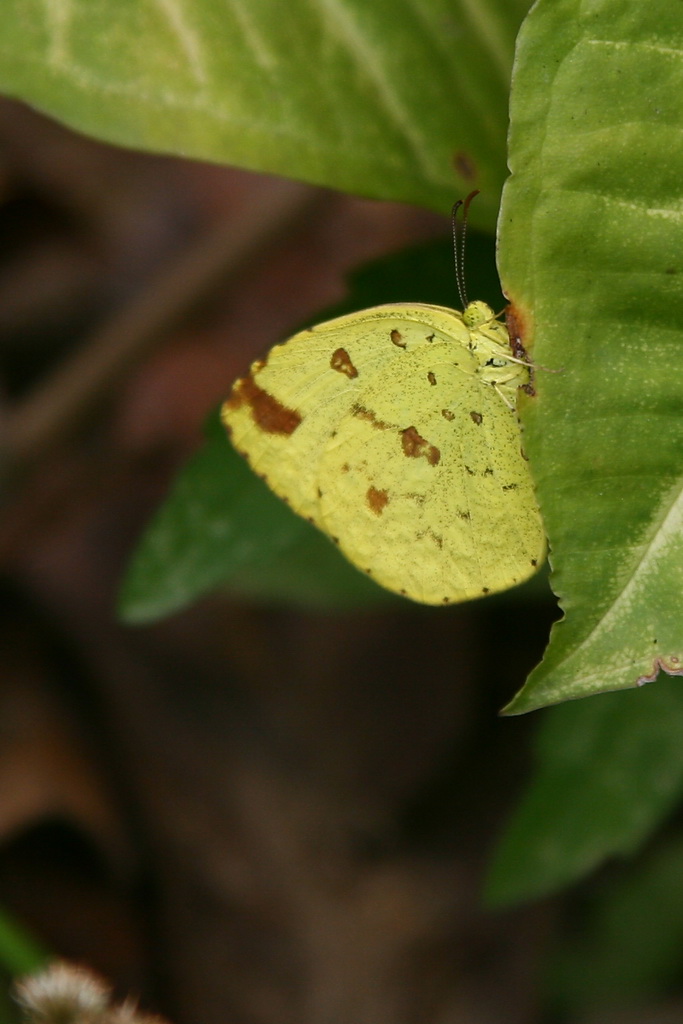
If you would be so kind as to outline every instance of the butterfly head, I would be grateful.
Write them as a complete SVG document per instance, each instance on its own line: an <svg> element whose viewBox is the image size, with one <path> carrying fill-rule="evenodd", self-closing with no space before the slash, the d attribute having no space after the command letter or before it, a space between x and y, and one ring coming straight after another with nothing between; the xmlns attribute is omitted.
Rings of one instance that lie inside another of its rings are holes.
<svg viewBox="0 0 683 1024"><path fill-rule="evenodd" d="M480 300L469 302L463 313L463 321L468 329L475 329L495 319L495 315L492 309L484 302Z"/></svg>

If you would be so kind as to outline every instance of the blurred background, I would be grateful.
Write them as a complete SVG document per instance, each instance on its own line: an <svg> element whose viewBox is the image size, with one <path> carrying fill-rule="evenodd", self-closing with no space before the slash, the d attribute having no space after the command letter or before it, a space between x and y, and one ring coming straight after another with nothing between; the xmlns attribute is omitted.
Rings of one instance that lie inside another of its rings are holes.
<svg viewBox="0 0 683 1024"><path fill-rule="evenodd" d="M0 316L2 435L0 750L0 904L49 949L100 970L117 988L180 1024L511 1024L544 1019L541 957L562 911L557 900L498 914L481 906L487 860L525 778L534 717L506 720L497 715L541 655L554 609L543 586L445 611L396 601L365 611L309 612L215 595L157 624L134 627L117 622L115 607L121 579L139 537L183 463L201 444L203 422L251 359L344 296L347 272L411 244L448 236L451 224L424 210L356 199L281 180L195 162L140 154L94 143L17 104L0 101Z"/></svg>

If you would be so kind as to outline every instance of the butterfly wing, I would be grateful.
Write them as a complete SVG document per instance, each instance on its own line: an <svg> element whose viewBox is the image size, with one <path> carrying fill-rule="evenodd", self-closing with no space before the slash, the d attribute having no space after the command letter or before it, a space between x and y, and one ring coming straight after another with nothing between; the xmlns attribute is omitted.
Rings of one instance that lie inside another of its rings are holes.
<svg viewBox="0 0 683 1024"><path fill-rule="evenodd" d="M519 427L515 414L491 385L482 380L469 354L453 359L453 345L442 343L405 354L394 376L383 375L361 394L353 410L345 416L327 446L319 468L320 503L324 527L350 559L383 586L425 603L440 604L462 601L509 588L532 575L544 557L545 539L527 464L521 452Z"/></svg>
<svg viewBox="0 0 683 1024"><path fill-rule="evenodd" d="M544 555L545 539L528 468L521 451L519 426L511 402L495 384L506 352L504 326L494 323L468 329L460 313L442 307L408 304L378 307L333 320L300 333L253 364L249 374L236 382L221 414L235 446L280 497L330 536L352 562L386 587L420 602L439 604L461 601L507 588L531 576ZM512 397L527 371L513 366L513 378L503 385Z"/></svg>
<svg viewBox="0 0 683 1024"><path fill-rule="evenodd" d="M222 418L235 448L245 456L256 473L298 513L324 529L319 510L318 477L320 459L339 424L377 373L390 375L409 349L433 344L433 340L459 339L453 344L463 349L470 337L459 313L443 308L444 324L435 326L423 311L441 308L407 305L381 306L332 320L304 331L272 349L265 359L254 362L248 375L237 380L222 410Z"/></svg>

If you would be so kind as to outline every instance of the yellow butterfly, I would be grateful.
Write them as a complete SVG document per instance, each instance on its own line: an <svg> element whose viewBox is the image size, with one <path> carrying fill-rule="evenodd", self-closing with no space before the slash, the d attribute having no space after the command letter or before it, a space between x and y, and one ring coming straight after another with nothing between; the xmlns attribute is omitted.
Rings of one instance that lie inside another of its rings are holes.
<svg viewBox="0 0 683 1024"><path fill-rule="evenodd" d="M331 538L350 561L384 587L421 603L445 605L508 589L533 575L545 557L545 534L521 440L515 408L518 388L529 387L529 365L512 356L507 331L484 302L471 302L462 313L443 307L418 303L378 306L312 327L273 347L265 359L254 361L248 374L235 382L221 415L234 445L277 495Z"/></svg>

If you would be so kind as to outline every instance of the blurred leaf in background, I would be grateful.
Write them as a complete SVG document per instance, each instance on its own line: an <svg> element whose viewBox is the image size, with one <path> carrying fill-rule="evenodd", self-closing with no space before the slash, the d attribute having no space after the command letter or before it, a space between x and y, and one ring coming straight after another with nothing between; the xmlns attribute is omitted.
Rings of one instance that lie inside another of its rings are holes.
<svg viewBox="0 0 683 1024"><path fill-rule="evenodd" d="M546 713L536 740L536 772L496 853L488 884L488 897L491 904L507 904L546 895L585 876L610 857L633 855L679 803L683 789L683 688L676 678L663 678L657 685L627 693L602 695L591 700L572 702Z"/></svg>
<svg viewBox="0 0 683 1024"><path fill-rule="evenodd" d="M550 955L546 978L550 1004L566 1015L590 1012L601 1014L609 1007L616 1012L642 1013L641 1019L652 1019L651 1003L676 988L680 981L680 953L683 942L683 907L678 896L683 887L683 838L675 829L638 861L623 865L611 875L587 884L579 896L580 902L572 914L571 926ZM669 1020L676 1020L672 1011Z"/></svg>

